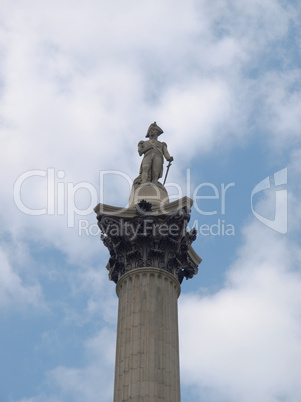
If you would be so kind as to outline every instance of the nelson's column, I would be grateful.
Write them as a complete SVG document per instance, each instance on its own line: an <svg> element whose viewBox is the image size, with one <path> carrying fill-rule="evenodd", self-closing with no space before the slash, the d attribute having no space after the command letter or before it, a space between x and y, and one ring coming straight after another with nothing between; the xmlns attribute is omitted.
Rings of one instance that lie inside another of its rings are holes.
<svg viewBox="0 0 301 402"><path fill-rule="evenodd" d="M166 143L158 141L158 136L164 132L156 123L150 125L146 135L148 140L138 142L138 154L143 157L138 178L134 180L127 209L100 204L95 207L99 226L102 232L101 239L109 251L110 257L107 267L110 279L116 283L116 292L119 298L114 391L114 402L130 401L139 402L180 402L178 319L177 298L179 297L183 278L192 278L198 271L198 266L201 260L191 246L196 237L195 229L187 232L186 228L190 217L190 211L193 201L187 197L170 202L164 185L157 180L162 177L164 156L170 163L173 159L168 152Z"/></svg>

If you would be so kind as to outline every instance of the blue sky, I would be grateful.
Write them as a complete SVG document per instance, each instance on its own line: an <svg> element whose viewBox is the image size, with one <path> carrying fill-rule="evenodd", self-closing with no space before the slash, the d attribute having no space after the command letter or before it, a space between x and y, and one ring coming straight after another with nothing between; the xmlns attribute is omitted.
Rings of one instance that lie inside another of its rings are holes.
<svg viewBox="0 0 301 402"><path fill-rule="evenodd" d="M0 239L1 383L0 400L4 402L107 402L112 401L117 310L117 300L114 283L108 280L106 266L108 253L96 234L94 207L100 200L112 205L125 206L129 196L129 181L137 176L140 163L136 144L143 138L150 123L156 120L175 160L170 170L167 187L171 196L176 193L176 184L187 195L195 199L191 221L200 231L193 247L203 259L197 277L183 282L179 305L179 320L182 402L300 402L301 328L300 168L301 152L301 63L300 4L296 1L264 0L169 1L155 0L151 2L78 0L42 1L2 0L0 16L0 78L1 184ZM269 220L264 223L251 212L251 194L256 185L269 176L272 186L253 195L253 210ZM221 221L235 230L232 236L215 232ZM216 187L218 199L202 200L196 196L212 195ZM284 177L287 168L287 182L274 189L278 177ZM221 201L221 188L231 184L225 195L224 210Z"/></svg>

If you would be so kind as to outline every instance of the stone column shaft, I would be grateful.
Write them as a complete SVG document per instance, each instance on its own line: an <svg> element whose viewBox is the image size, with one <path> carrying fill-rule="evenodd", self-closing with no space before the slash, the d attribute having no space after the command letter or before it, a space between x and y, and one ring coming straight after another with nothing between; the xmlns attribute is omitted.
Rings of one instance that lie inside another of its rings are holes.
<svg viewBox="0 0 301 402"><path fill-rule="evenodd" d="M158 268L147 267L132 270L122 276L117 283L116 290L119 299L116 354L114 395L114 402L132 401L137 402L180 402L179 346L178 333L178 320L177 299L180 293L180 283L173 275L166 271Z"/></svg>
<svg viewBox="0 0 301 402"><path fill-rule="evenodd" d="M103 243L109 249L110 256L107 266L110 280L116 282L116 291L119 298L114 395L114 402L180 402L179 353L177 299L180 293L180 285L184 278L192 278L198 271L198 266L201 260L190 245L196 238L196 229L186 231L190 217L191 199L185 197L180 200L165 204L163 209L144 200L135 205L125 209L99 204L95 209Z"/></svg>

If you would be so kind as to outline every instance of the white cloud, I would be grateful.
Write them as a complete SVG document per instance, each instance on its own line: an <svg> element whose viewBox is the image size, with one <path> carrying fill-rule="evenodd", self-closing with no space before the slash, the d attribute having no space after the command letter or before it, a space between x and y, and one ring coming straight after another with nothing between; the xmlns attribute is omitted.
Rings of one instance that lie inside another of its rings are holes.
<svg viewBox="0 0 301 402"><path fill-rule="evenodd" d="M85 270L82 270L75 274L70 275L70 279L72 291L72 297L77 298L81 295L85 295L86 304L82 311L74 309L66 312L66 319L73 322L77 325L82 326L93 321L98 321L102 320L105 324L116 326L116 314L118 307L118 299L115 292L115 286L114 282L110 282L108 278L108 272L105 268L106 261L104 260L95 268L88 266Z"/></svg>
<svg viewBox="0 0 301 402"><path fill-rule="evenodd" d="M34 308L38 310L44 309L45 305L43 299L41 287L38 283L24 283L24 282L18 272L12 266L6 253L0 248L0 264L1 268L0 273L0 309L18 310L22 310L30 308Z"/></svg>
<svg viewBox="0 0 301 402"><path fill-rule="evenodd" d="M209 401L230 401L249 402L253 401L264 402L275 401L282 397L287 401L297 401L301 396L301 390L298 373L301 361L301 281L300 270L301 256L296 246L258 223L252 223L245 228L244 233L245 242L239 251L237 258L227 275L227 281L225 287L217 293L209 296L191 295L182 295L180 301L180 326L182 381L185 387L194 386L199 397L207 397Z"/></svg>
<svg viewBox="0 0 301 402"><path fill-rule="evenodd" d="M48 383L51 389L55 389L59 396L59 400L68 400L76 402L86 401L87 402L92 402L100 399L104 402L112 400L113 392L114 367L115 345L115 332L108 328L104 327L95 337L88 340L84 346L87 354L87 365L83 368L71 368L60 366L48 373ZM40 400L44 402L43 396Z"/></svg>
<svg viewBox="0 0 301 402"><path fill-rule="evenodd" d="M144 135L149 123L155 120L162 126L176 163L188 165L191 158L201 153L232 146L238 141L245 141L249 114L257 100L255 94L265 78L259 77L254 88L244 81L250 59L259 62L262 49L287 33L292 10L275 1L241 3L233 0L226 5L222 1L214 5L192 2L156 2L143 6L134 1L125 7L119 2L106 3L91 1L86 3L52 2L5 3L2 20L3 47L1 112L3 124L2 146L6 149L1 161L7 173L1 179L1 186L10 189L3 196L4 223L8 226L7 216L16 213L11 190L17 177L28 169L46 169L50 167L67 172L64 182L88 181L98 187L97 171L104 169L119 169L134 177L138 174L139 158L136 152L136 144ZM63 230L66 221L62 217L30 218L20 215L13 225L15 233L34 233L70 255L79 249L75 259L82 254L82 240ZM272 92L260 93L261 98L267 97L266 103L272 102L273 113L265 125L272 130L276 125L284 133L288 123L292 128L298 124L298 94L287 96L291 87L282 85L278 97ZM120 202L119 188L113 180L106 193L110 194L108 203ZM39 206L45 198L42 188L35 186L29 193ZM78 245L75 251L67 237ZM283 104L284 99L290 99L288 108ZM33 225L36 230L28 231L28 225ZM233 24L234 14L239 17Z"/></svg>
<svg viewBox="0 0 301 402"><path fill-rule="evenodd" d="M24 398L18 401L19 402L61 402L61 400L55 397L50 397L43 395L44 396L40 395L38 397Z"/></svg>
<svg viewBox="0 0 301 402"><path fill-rule="evenodd" d="M299 143L301 136L301 119L300 82L301 74L300 70L296 70L292 69L284 72L267 72L258 82L252 83L253 88L249 90L254 98L254 105L258 104L261 107L256 110L256 116L254 120L261 131L265 133L269 139L269 145L272 150L283 154L283 150L293 149Z"/></svg>
<svg viewBox="0 0 301 402"><path fill-rule="evenodd" d="M119 169L134 177L138 174L140 160L136 152L136 143L144 137L148 124L155 120L165 131L164 137L175 160L170 177L177 179L183 175L183 167L189 166L193 158L202 153L221 152L252 140L252 131L264 132L260 145L271 137L274 151L282 153L283 147L293 148L300 134L300 96L297 84L301 76L292 55L283 50L293 23L298 23L298 5L288 5L276 0L248 1L233 0L208 2L156 0L151 3L89 0L84 2L67 0L37 2L30 0L25 2L3 1L0 20L1 40L0 88L1 124L1 168L2 208L0 214L2 227L13 235L15 240L27 247L31 240L44 245L53 245L67 256L67 261L86 267L82 278L70 279L74 292L86 292L92 287L85 311L88 320L100 316L111 325L113 318L113 300L103 287L107 280L91 268L99 255L101 265L109 256L97 237L78 235L78 229L67 228L67 217L58 215L34 217L20 213L13 202L13 185L18 176L28 169L45 169L52 167L67 174L61 183L86 181L98 188L98 171L106 169ZM299 348L295 334L300 330L293 305L300 303L297 289L300 283L298 274L281 268L300 260L293 245L250 226L243 252L229 274L227 286L216 295L206 297L181 295L182 360L184 384L203 385L201 392L206 401L227 397L231 400L268 402L272 394L301 395L293 373L287 376L299 359ZM107 382L107 399L111 397L112 384L106 375L106 367L114 367L99 337L92 346L101 349L102 357L88 358L85 368L58 367L49 376L49 383L59 392L59 397L42 396L28 401L94 400L104 393L98 389ZM2 305L35 306L41 301L41 286L21 279L30 259L28 254L18 273L1 251L2 270L1 301ZM23 186L24 201L33 207L47 207L46 178L37 178ZM112 178L106 184L105 203L126 204L127 184ZM89 204L88 196L78 191L77 205L83 207ZM66 318L85 322L82 316L71 308ZM99 305L104 295L108 297L107 310ZM294 165L297 171L299 154L295 150ZM93 212L86 218L92 223L97 221ZM84 379L82 388L78 385L80 377ZM104 293L101 297L96 296L99 289ZM101 334L105 337L113 335L109 332ZM191 338L196 346L191 350ZM297 193L293 203L298 205Z"/></svg>
<svg viewBox="0 0 301 402"><path fill-rule="evenodd" d="M164 122L164 116L174 116L171 121L166 122L168 132L173 133L171 139L172 147L177 150L181 149L179 156L181 159L187 161L198 154L208 153L214 146L219 147L222 143L229 142L228 135L234 132L234 127L240 123L241 119L235 111L235 106L236 102L230 89L226 82L219 80L215 80L209 81L208 79L203 82L196 81L191 83L187 88L175 87L165 94L158 109L158 114ZM241 133L237 129L236 131L238 138ZM184 148L183 145L183 139L186 139Z"/></svg>
<svg viewBox="0 0 301 402"><path fill-rule="evenodd" d="M97 400L104 402L112 401L114 384L114 373L115 353L116 333L109 327L103 327L95 336L87 339L82 346L84 350L86 363L82 368L59 366L46 373L45 381L43 383L42 392L33 397L19 400L18 402L59 402L63 401L82 402L93 402Z"/></svg>

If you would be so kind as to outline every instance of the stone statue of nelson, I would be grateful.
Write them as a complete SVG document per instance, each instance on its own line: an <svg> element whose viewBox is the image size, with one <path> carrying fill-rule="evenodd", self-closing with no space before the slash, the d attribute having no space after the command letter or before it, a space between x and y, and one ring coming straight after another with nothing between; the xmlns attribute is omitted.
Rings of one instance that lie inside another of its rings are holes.
<svg viewBox="0 0 301 402"><path fill-rule="evenodd" d="M157 185L163 185L157 181L162 177L163 171L163 161L164 163L163 155L167 161L173 161L173 157L169 153L167 149L167 143L158 141L158 136L162 134L163 130L154 122L149 127L146 136L150 140L144 141L140 141L138 144L138 152L140 156L144 155L140 168L139 176L135 179L134 184L135 185L143 184L147 182L151 182Z"/></svg>

